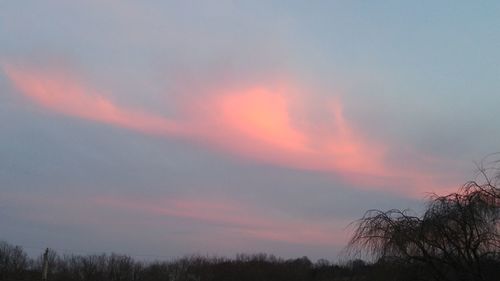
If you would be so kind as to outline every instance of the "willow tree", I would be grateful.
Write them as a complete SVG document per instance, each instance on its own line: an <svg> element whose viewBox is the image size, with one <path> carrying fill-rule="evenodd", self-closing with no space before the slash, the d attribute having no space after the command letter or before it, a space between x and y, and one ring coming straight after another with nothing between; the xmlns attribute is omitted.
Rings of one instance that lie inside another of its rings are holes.
<svg viewBox="0 0 500 281"><path fill-rule="evenodd" d="M432 277L436 280L489 280L491 275L490 269L493 262L498 266L500 251L500 190L497 186L498 177L491 180L482 169L485 180L481 183L474 181L466 183L458 192L443 196L432 196L423 215L419 216L407 210L399 210L395 209L387 211L373 210L368 211L355 225L355 230L347 248L351 251L363 251L377 260L388 260L401 262L425 268L422 273Z"/></svg>

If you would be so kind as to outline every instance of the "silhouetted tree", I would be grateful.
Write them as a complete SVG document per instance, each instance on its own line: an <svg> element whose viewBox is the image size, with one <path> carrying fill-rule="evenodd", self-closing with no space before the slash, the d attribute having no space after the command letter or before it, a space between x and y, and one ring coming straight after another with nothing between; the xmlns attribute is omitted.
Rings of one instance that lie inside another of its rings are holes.
<svg viewBox="0 0 500 281"><path fill-rule="evenodd" d="M491 180L484 169L480 171L486 180L480 184L474 181L468 182L458 192L443 196L432 196L425 212L422 216L418 216L407 210L391 210L387 211L373 210L368 211L357 223L356 228L348 247L352 251L366 251L378 260L391 260L392 264L402 261L416 267L424 266L423 274L427 274L437 280L492 280L491 264L499 265L498 257L500 250L500 190L496 187L497 179Z"/></svg>
<svg viewBox="0 0 500 281"><path fill-rule="evenodd" d="M22 280L26 276L27 270L30 264L30 261L27 255L24 251L21 246L15 246L11 245L4 241L0 241L0 280Z"/></svg>

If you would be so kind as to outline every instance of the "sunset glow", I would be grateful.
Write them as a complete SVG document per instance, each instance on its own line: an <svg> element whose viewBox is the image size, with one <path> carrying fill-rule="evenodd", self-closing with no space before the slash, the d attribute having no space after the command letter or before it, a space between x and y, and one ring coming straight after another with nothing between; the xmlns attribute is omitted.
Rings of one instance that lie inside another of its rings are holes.
<svg viewBox="0 0 500 281"><path fill-rule="evenodd" d="M269 253L277 257L339 260L351 231L349 224L371 209L422 210L430 197L452 193L468 181L481 179L480 168L496 163L486 156L499 151L498 109L499 67L497 4L419 2L329 1L29 1L1 1L0 12L0 241L37 248L80 249L84 252L144 253L174 258L192 254L234 256L238 253ZM42 253L32 250L34 258Z"/></svg>
<svg viewBox="0 0 500 281"><path fill-rule="evenodd" d="M35 102L48 110L67 115L126 128L148 134L166 137L178 137L190 139L195 142L202 140L219 151L223 151L251 159L293 168L337 173L347 180L373 188L379 188L390 183L395 186L404 181L411 189L402 192L416 196L424 188L435 185L430 174L388 167L384 160L388 151L384 146L356 132L345 118L342 105L339 99L332 99L324 108L329 117L329 126L323 129L330 133L318 135L307 131L306 126L298 127L293 117L292 101L298 98L289 94L295 92L289 89L274 91L261 87L216 93L196 102L209 108L177 120L171 120L146 111L122 107L112 102L103 94L74 80L55 73L42 73L31 69L8 66L3 69L19 91ZM299 108L304 113L307 108Z"/></svg>

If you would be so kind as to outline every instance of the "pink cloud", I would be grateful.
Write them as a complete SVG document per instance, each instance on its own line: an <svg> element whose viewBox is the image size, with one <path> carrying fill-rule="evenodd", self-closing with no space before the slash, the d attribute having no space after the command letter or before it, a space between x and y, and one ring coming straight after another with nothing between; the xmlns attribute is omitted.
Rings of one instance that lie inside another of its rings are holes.
<svg viewBox="0 0 500 281"><path fill-rule="evenodd" d="M170 120L141 111L120 106L114 103L106 97L106 93L97 91L78 82L63 73L49 72L45 72L6 65L4 71L17 88L24 94L31 99L46 108L54 111L68 115L127 128L153 134L166 134L170 135L178 133L179 128Z"/></svg>
<svg viewBox="0 0 500 281"><path fill-rule="evenodd" d="M47 197L42 197L27 193L6 193L2 198L3 203L21 206L21 217L35 223L45 223L53 225L75 225L87 227L98 233L103 230L107 233L120 233L127 229L134 229L147 228L151 230L157 229L158 225L165 226L175 226L178 221L172 222L165 219L173 218L181 220L191 225L202 225L206 230L208 226L216 226L218 230L201 233L189 233L187 237L180 237L183 242L204 240L204 243L215 243L219 239L217 235L222 234L240 248L244 246L244 240L250 240L256 242L269 241L312 246L344 246L350 233L344 228L351 222L346 220L331 218L326 221L308 220L278 213L274 209L254 207L239 201L188 197L146 199L138 197L114 196L101 196L97 197L79 196L77 201L73 196L62 195ZM145 217L145 220L130 219L130 217Z"/></svg>
<svg viewBox="0 0 500 281"><path fill-rule="evenodd" d="M329 100L323 107L329 122L321 127L321 132L310 129L316 124L308 124L308 120L297 120L293 118L292 108L305 116L307 110L303 105L308 98L295 92L292 86L282 84L278 87L269 87L259 86L241 89L221 90L204 98L202 102L205 110L190 111L188 125L197 134L195 138L200 139L216 148L253 159L299 169L333 172L341 175L351 181L362 182L359 178L377 177L384 178L393 177L394 171L384 163L387 148L382 144L358 134L344 118L342 105L339 99ZM192 104L201 101L188 101ZM299 127L296 123L303 123Z"/></svg>
<svg viewBox="0 0 500 281"><path fill-rule="evenodd" d="M179 137L211 147L220 151L263 162L300 169L330 172L351 182L370 188L387 189L403 193L421 196L423 191L439 190L442 185L449 186L442 175L417 169L405 169L388 165L385 160L389 149L386 145L361 134L345 119L342 104L339 99L332 99L326 102L319 108L325 112L325 119L329 121L318 125L306 118L308 109L304 105L308 99L307 95L298 91L292 82L246 87L222 87L211 89L201 97L196 97L175 105L182 116L175 119L169 119L146 111L119 105L107 98L107 94L58 72L39 71L38 69L6 65L3 69L18 90L31 100L49 110L63 114L104 123L154 135ZM295 115L304 116L300 120Z"/></svg>
<svg viewBox="0 0 500 281"><path fill-rule="evenodd" d="M173 217L191 220L196 223L205 223L222 226L227 233L232 233L238 237L244 236L252 239L284 242L293 244L316 245L344 245L348 234L343 228L350 222L337 220L334 227L331 223L307 221L286 216L277 217L258 209L247 206L241 202L214 200L186 198L147 200L135 198L98 197L93 199L94 204L128 212L137 212L157 217Z"/></svg>

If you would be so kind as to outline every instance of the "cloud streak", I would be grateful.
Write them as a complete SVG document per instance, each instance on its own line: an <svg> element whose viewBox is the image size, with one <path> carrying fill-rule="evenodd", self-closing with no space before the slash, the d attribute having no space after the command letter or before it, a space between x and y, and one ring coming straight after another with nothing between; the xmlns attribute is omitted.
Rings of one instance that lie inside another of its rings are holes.
<svg viewBox="0 0 500 281"><path fill-rule="evenodd" d="M129 212L136 212L159 218L173 217L198 223L222 227L226 231L234 234L238 237L243 236L254 239L307 245L342 245L345 241L347 232L340 230L347 225L348 221L336 221L336 230L332 223L304 221L296 218L284 217L277 217L264 213L239 202L224 200L213 201L208 199L184 198L145 200L135 198L97 197L92 199L92 203L98 206Z"/></svg>
<svg viewBox="0 0 500 281"><path fill-rule="evenodd" d="M389 166L385 160L388 153L387 146L358 133L344 117L342 104L339 99L326 100L320 109L326 117L327 122L317 124L308 118L310 111L306 106L308 97L290 82L271 85L244 87L216 88L203 95L189 99L174 105L179 113L178 117L170 119L144 110L122 106L107 98L108 94L97 90L61 72L49 71L41 71L34 68L4 65L4 72L18 90L31 100L49 110L62 114L108 124L133 130L143 133L165 137L178 137L209 146L218 150L258 161L292 168L335 173L349 181L367 187L392 190L410 194L415 194L436 188L437 175L414 170L406 170ZM399 188L403 184L410 187L404 191Z"/></svg>
<svg viewBox="0 0 500 281"><path fill-rule="evenodd" d="M97 91L77 82L69 76L59 72L45 72L5 65L4 70L7 75L19 90L28 97L37 103L48 109L67 115L118 126L151 134L174 135L178 133L179 128L171 121L165 118L153 115L146 112L120 106L107 98L105 93Z"/></svg>
<svg viewBox="0 0 500 281"><path fill-rule="evenodd" d="M125 196L80 196L77 201L74 197L61 195L48 198L21 193L5 194L1 201L6 205L14 204L22 209L17 215L24 220L47 223L55 225L72 225L76 224L99 230L105 228L120 232L124 224L132 229L139 230L144 227L152 229L159 225L173 227L180 222L185 226L195 226L194 230L189 230L187 234L194 240L203 238L216 243L220 233L242 244L245 239L257 241L268 241L299 245L328 246L336 246L345 244L348 233L345 228L350 221L335 219L330 219L326 221L316 220L312 221L293 217L281 214L275 210L252 207L240 201L187 197L158 197L153 199ZM202 233L198 232L196 226L212 230Z"/></svg>

